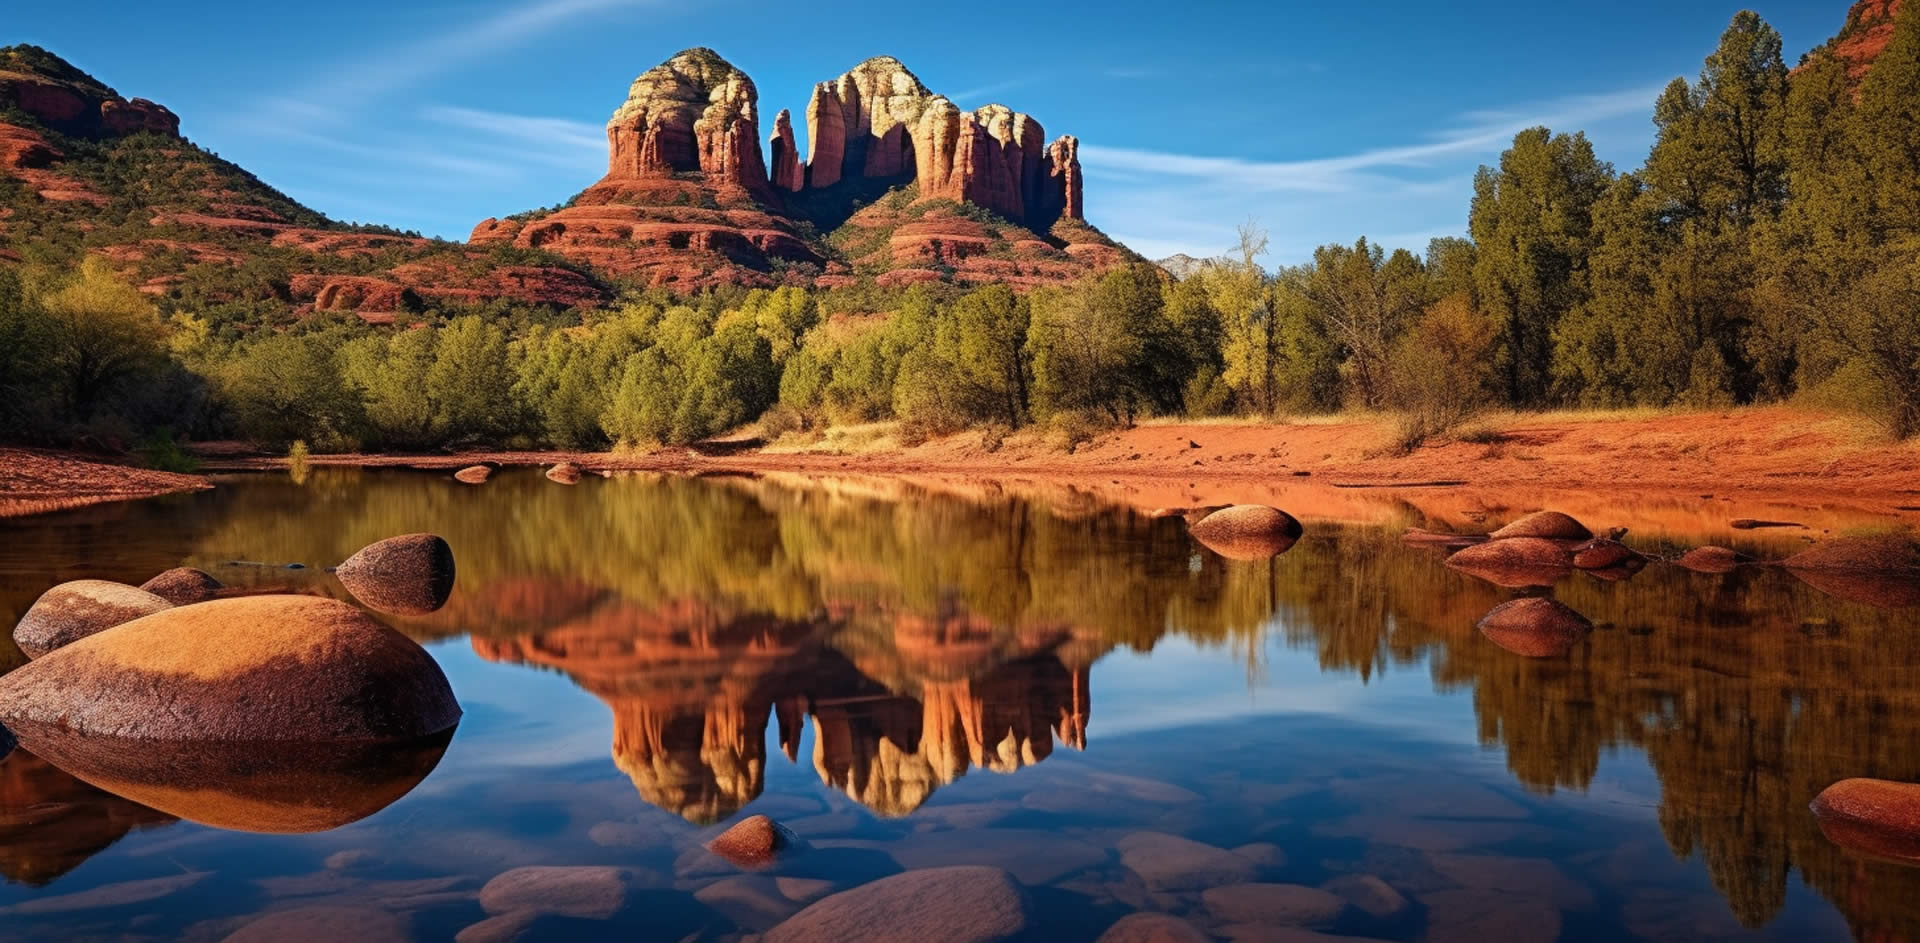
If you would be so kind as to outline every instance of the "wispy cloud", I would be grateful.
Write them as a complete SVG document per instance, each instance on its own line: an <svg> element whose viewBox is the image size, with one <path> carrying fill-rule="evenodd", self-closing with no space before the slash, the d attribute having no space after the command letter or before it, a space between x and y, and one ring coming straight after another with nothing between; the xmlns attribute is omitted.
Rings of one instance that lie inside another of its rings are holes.
<svg viewBox="0 0 1920 943"><path fill-rule="evenodd" d="M604 128L597 124L565 118L522 115L454 106L435 105L423 108L420 115L428 121L481 135L490 145L509 151L513 156L557 167L590 169L606 161L608 145Z"/></svg>
<svg viewBox="0 0 1920 943"><path fill-rule="evenodd" d="M1031 85L1038 80L1039 76L1028 76L989 84L953 93L947 96L956 103L961 104L976 102L989 97Z"/></svg>
<svg viewBox="0 0 1920 943"><path fill-rule="evenodd" d="M1370 149L1345 155L1289 161L1269 161L1088 145L1080 147L1080 158L1091 168L1103 171L1203 179L1247 191L1339 192L1375 186L1393 178L1386 171L1425 168L1447 158L1497 152L1520 131L1532 126L1569 127L1648 109L1659 87L1642 86L1611 93L1579 96L1515 110L1469 112L1461 117L1462 124L1418 143Z"/></svg>

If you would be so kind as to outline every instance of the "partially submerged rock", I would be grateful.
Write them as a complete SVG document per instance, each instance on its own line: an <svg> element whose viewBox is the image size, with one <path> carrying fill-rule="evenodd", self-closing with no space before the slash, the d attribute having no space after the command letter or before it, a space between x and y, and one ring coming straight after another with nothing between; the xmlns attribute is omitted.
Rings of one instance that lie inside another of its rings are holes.
<svg viewBox="0 0 1920 943"><path fill-rule="evenodd" d="M939 941L943 943L995 943L1020 937L1033 921L1025 892L1004 870L983 866L958 866L914 870L877 880L819 900L763 935L761 943L877 943L897 941Z"/></svg>
<svg viewBox="0 0 1920 943"><path fill-rule="evenodd" d="M1544 538L1516 537L1489 541L1460 549L1446 560L1447 566L1505 587L1549 585L1568 574L1572 570L1573 554L1559 543Z"/></svg>
<svg viewBox="0 0 1920 943"><path fill-rule="evenodd" d="M1187 921L1169 914L1150 912L1136 912L1120 919L1109 927L1095 943L1210 943L1212 938Z"/></svg>
<svg viewBox="0 0 1920 943"><path fill-rule="evenodd" d="M1287 551L1303 533L1302 525L1289 514L1279 509L1261 505L1234 505L1212 512L1190 526L1189 531L1194 538L1215 552L1232 559L1253 560L1266 559Z"/></svg>
<svg viewBox="0 0 1920 943"><path fill-rule="evenodd" d="M263 743L331 741L337 743L408 740L447 731L457 723L461 712L442 669L418 644L343 601L304 596L253 596L167 609L63 647L0 678L0 718L30 749L37 741L76 734L162 742L247 741Z"/></svg>
<svg viewBox="0 0 1920 943"><path fill-rule="evenodd" d="M1587 527L1569 515L1556 511L1544 510L1529 514L1494 531L1489 536L1495 540L1524 537L1557 540L1582 541L1591 539L1594 535Z"/></svg>
<svg viewBox="0 0 1920 943"><path fill-rule="evenodd" d="M1920 544L1906 534L1887 534L1874 536L1839 537L1824 541L1786 559L1784 565L1793 569L1835 569L1911 573L1920 579Z"/></svg>
<svg viewBox="0 0 1920 943"><path fill-rule="evenodd" d="M649 884L646 875L628 868L607 866L528 866L511 869L490 879L479 894L479 904L488 914L499 915L525 911L599 920L610 919L632 904L637 891Z"/></svg>
<svg viewBox="0 0 1920 943"><path fill-rule="evenodd" d="M490 466L482 465L473 465L461 469L455 472L453 477L458 481L468 484L481 484L488 480L493 470Z"/></svg>
<svg viewBox="0 0 1920 943"><path fill-rule="evenodd" d="M1590 540L1572 548L1573 566L1585 570L1606 570L1621 569L1636 570L1645 566L1648 558L1617 540L1602 537Z"/></svg>
<svg viewBox="0 0 1920 943"><path fill-rule="evenodd" d="M153 577L139 587L177 606L201 602L214 598L225 587L218 579L199 569L190 567L177 567L163 572Z"/></svg>
<svg viewBox="0 0 1920 943"><path fill-rule="evenodd" d="M754 815L740 821L706 844L706 849L742 869L759 870L772 866L784 853L803 847L803 842L790 830L765 815Z"/></svg>
<svg viewBox="0 0 1920 943"><path fill-rule="evenodd" d="M336 573L344 586L361 602L378 611L400 615L423 615L439 610L450 594L455 580L455 564L452 552L445 540L435 535L421 533L388 538L362 548L338 567Z"/></svg>
<svg viewBox="0 0 1920 943"><path fill-rule="evenodd" d="M145 590L106 580L79 580L60 584L43 593L13 629L14 642L30 658L40 658L57 649L95 634L171 607L167 600Z"/></svg>
<svg viewBox="0 0 1920 943"><path fill-rule="evenodd" d="M581 477L581 470L579 466L571 462L562 462L551 467L546 471L545 476L548 480L558 483L570 485L578 483Z"/></svg>
<svg viewBox="0 0 1920 943"><path fill-rule="evenodd" d="M1542 597L1528 597L1504 602L1488 612L1478 623L1478 628L1490 641L1511 652L1528 657L1557 657L1567 653L1593 629L1592 622L1558 601Z"/></svg>
<svg viewBox="0 0 1920 943"><path fill-rule="evenodd" d="M1676 564L1691 571L1717 574L1730 572L1740 565L1751 562L1750 558L1729 548L1717 546L1702 546L1691 550L1676 560Z"/></svg>
<svg viewBox="0 0 1920 943"><path fill-rule="evenodd" d="M1920 862L1920 784L1865 778L1852 778L1835 783L1824 790L1812 801L1811 808L1823 833L1837 845L1862 854L1911 862Z"/></svg>

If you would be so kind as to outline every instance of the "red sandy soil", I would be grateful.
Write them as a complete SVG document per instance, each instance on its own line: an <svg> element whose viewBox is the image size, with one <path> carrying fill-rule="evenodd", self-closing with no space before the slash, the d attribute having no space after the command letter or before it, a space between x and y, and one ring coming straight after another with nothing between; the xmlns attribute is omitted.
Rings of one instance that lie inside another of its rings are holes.
<svg viewBox="0 0 1920 943"><path fill-rule="evenodd" d="M205 489L213 486L205 477L106 464L67 453L0 447L0 517L16 516L110 501Z"/></svg>
<svg viewBox="0 0 1920 943"><path fill-rule="evenodd" d="M906 478L931 489L974 495L984 490L1048 494L1063 500L1115 501L1144 509L1241 502L1272 503L1304 517L1358 521L1411 516L1422 524L1468 531L1539 507L1556 507L1597 526L1630 525L1640 534L1733 535L1731 521L1745 517L1798 522L1797 535L1858 528L1920 527L1920 442L1892 443L1855 419L1780 407L1707 413L1614 416L1569 414L1523 415L1495 422L1498 441L1428 444L1406 455L1392 455L1390 420L1292 424L1153 424L1107 433L1069 453L1030 433L1011 437L992 449L978 432L962 434L914 446L853 454L766 452L750 441L718 442L645 454L533 452L493 452L435 456L315 455L313 464L455 468L478 463L528 465L570 460L592 470L715 473L739 472L844 479ZM209 462L210 467L265 468L282 464L278 459L229 458Z"/></svg>

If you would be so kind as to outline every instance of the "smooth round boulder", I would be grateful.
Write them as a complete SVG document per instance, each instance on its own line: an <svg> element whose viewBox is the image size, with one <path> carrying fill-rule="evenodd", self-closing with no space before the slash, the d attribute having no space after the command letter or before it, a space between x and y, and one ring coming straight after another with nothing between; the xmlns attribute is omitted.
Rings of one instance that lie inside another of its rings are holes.
<svg viewBox="0 0 1920 943"><path fill-rule="evenodd" d="M1821 542L1782 561L1790 569L1836 569L1920 574L1920 545L1909 536L1897 534L1871 536L1840 537Z"/></svg>
<svg viewBox="0 0 1920 943"><path fill-rule="evenodd" d="M81 735L174 743L244 741L259 744L330 741L336 744L421 738L449 730L462 714L442 669L421 646L344 601L308 596L250 596L166 609L64 647L0 677L0 719L31 750L38 741Z"/></svg>
<svg viewBox="0 0 1920 943"><path fill-rule="evenodd" d="M1571 516L1557 511L1543 510L1526 515L1492 532L1489 536L1495 540L1524 537L1557 540L1584 541L1591 539L1594 535L1589 529Z"/></svg>
<svg viewBox="0 0 1920 943"><path fill-rule="evenodd" d="M792 831L765 815L753 815L737 823L707 843L706 849L742 869L759 870L772 866L784 852L800 846L802 842Z"/></svg>
<svg viewBox="0 0 1920 943"><path fill-rule="evenodd" d="M1838 846L1863 854L1907 862L1920 862L1920 784L1907 783L1868 778L1851 778L1830 785L1812 801L1811 809L1824 835Z"/></svg>
<svg viewBox="0 0 1920 943"><path fill-rule="evenodd" d="M939 941L943 943L995 943L1020 937L1032 922L1028 900L1020 886L1006 871L988 866L958 866L909 870L823 898L773 928L761 938L762 943L892 943L896 941Z"/></svg>
<svg viewBox="0 0 1920 943"><path fill-rule="evenodd" d="M176 606L201 602L214 598L225 587L218 579L199 569L190 567L178 567L161 572L138 587L155 595Z"/></svg>
<svg viewBox="0 0 1920 943"><path fill-rule="evenodd" d="M13 638L16 644L29 658L38 659L60 648L103 631L169 608L173 604L151 592L124 584L102 580L79 580L60 584L44 592L14 627Z"/></svg>
<svg viewBox="0 0 1920 943"><path fill-rule="evenodd" d="M454 473L455 480L468 484L481 484L487 481L492 473L492 468L485 465L474 465L460 469Z"/></svg>
<svg viewBox="0 0 1920 943"><path fill-rule="evenodd" d="M1190 526L1189 532L1198 541L1221 556L1242 560L1258 560L1270 558L1288 550L1304 532L1298 520L1282 510L1262 505L1234 505L1211 512Z"/></svg>
<svg viewBox="0 0 1920 943"><path fill-rule="evenodd" d="M413 616L429 614L443 607L451 593L455 578L455 562L449 544L437 535L421 533L388 538L366 546L338 566L335 574L354 597L369 607L390 614Z"/></svg>
<svg viewBox="0 0 1920 943"><path fill-rule="evenodd" d="M578 483L581 477L581 470L576 464L569 462L562 462L551 467L545 472L545 477L552 481L557 483L570 485Z"/></svg>
<svg viewBox="0 0 1920 943"><path fill-rule="evenodd" d="M1593 629L1592 622L1558 601L1542 597L1527 597L1503 603L1488 612L1478 623L1479 630L1491 641L1510 652L1527 657L1558 657L1566 654Z"/></svg>
<svg viewBox="0 0 1920 943"><path fill-rule="evenodd" d="M1567 548L1554 541L1542 538L1517 537L1488 541L1458 550L1446 560L1446 566L1504 587L1550 585L1571 572L1573 555Z"/></svg>
<svg viewBox="0 0 1920 943"><path fill-rule="evenodd" d="M1695 548L1678 558L1675 563L1683 568L1696 572L1714 574L1722 574L1732 571L1742 564L1751 562L1750 558L1729 548L1709 545Z"/></svg>

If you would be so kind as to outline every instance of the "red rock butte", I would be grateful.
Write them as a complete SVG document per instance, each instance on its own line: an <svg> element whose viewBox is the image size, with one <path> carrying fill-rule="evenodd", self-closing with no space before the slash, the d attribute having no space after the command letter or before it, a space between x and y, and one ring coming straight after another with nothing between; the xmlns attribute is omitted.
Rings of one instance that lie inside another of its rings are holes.
<svg viewBox="0 0 1920 943"><path fill-rule="evenodd" d="M470 234L474 244L504 243L559 252L616 275L638 275L655 284L695 286L726 281L772 285L774 270L811 264L820 285L833 285L861 270L905 283L940 276L944 266L966 281L1009 281L1018 286L1058 281L1125 263L1132 254L1084 224L1084 197L1077 138L1064 134L1049 141L1037 119L996 103L968 112L928 88L896 58L869 58L841 76L815 86L805 112L808 152L802 159L791 110L777 113L763 158L757 87L747 75L708 48L683 51L637 77L608 122L608 173L559 210L483 220ZM843 228L852 233L884 236L876 249L843 261L811 235ZM943 204L972 204L1008 221L1009 227L986 227ZM907 194L883 207L874 198L891 190Z"/></svg>

